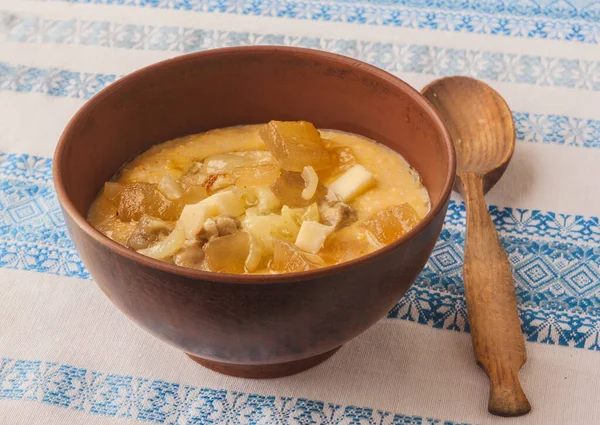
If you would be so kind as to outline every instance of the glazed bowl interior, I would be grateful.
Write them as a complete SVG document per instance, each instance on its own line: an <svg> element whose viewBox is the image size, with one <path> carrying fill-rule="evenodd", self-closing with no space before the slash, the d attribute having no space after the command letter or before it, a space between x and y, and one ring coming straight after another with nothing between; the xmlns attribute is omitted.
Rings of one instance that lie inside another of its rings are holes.
<svg viewBox="0 0 600 425"><path fill-rule="evenodd" d="M103 91L84 106L73 119L63 134L56 153L54 167L56 188L66 213L88 234L107 247L177 273L202 276L205 272L187 270L142 257L109 240L94 229L85 220L88 209L104 182L108 180L131 158L155 144L186 135L229 126L262 123L272 120L308 120L318 128L333 129L360 134L386 145L403 156L419 173L429 193L432 205L431 212L411 233L417 233L444 207L454 180L454 155L451 140L439 117L425 99L405 83L379 69L351 59L319 51L279 47L247 47L215 50L184 56L154 65L123 78Z"/></svg>

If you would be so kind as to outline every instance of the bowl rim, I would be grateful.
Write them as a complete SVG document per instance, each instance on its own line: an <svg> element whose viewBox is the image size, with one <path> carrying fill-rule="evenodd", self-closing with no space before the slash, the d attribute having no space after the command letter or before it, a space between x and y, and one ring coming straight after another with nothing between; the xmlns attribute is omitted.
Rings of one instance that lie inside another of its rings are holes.
<svg viewBox="0 0 600 425"><path fill-rule="evenodd" d="M124 76L97 93L82 106L70 120L60 136L54 154L52 167L54 184L57 196L65 212L85 234L108 250L144 266L164 272L198 280L234 284L269 284L309 280L315 278L338 273L373 260L390 252L414 238L431 223L447 204L454 183L456 171L456 155L450 133L439 114L428 100L420 93L403 80L377 67L350 57L313 49L283 46L237 46L223 48L211 49L179 56L149 65ZM393 85L408 95L428 113L440 133L445 146L448 159L448 168L442 190L437 201L431 205L430 210L416 226L396 241L368 254L343 263L307 271L286 273L258 274L234 274L203 271L179 266L145 256L127 248L104 235L90 224L85 216L78 212L68 195L62 177L62 165L67 145L67 137L80 120L89 114L95 105L101 102L112 92L136 79L141 75L159 68L172 66L205 57L212 57L224 55L248 54L249 53L260 55L281 53L328 61L348 67L359 68L375 77Z"/></svg>

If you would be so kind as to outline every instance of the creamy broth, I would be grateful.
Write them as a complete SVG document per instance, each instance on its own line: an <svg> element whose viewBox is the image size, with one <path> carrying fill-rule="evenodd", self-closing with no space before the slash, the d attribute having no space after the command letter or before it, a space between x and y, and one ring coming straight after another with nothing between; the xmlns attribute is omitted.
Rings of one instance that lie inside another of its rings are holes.
<svg viewBox="0 0 600 425"><path fill-rule="evenodd" d="M429 196L418 175L401 156L384 146L361 136L330 130L315 130L310 123L299 122L285 123L272 122L266 125L252 125L220 129L176 139L154 146L131 161L106 185L90 208L88 219L93 226L113 240L145 255L185 267L217 272L238 273L281 273L308 270L344 262L374 251L402 236L419 222L430 209Z"/></svg>

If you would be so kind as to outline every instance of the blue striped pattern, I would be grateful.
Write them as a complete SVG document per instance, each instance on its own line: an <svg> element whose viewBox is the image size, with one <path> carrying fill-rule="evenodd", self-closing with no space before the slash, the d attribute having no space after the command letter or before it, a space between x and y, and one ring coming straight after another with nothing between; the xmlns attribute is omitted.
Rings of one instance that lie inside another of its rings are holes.
<svg viewBox="0 0 600 425"><path fill-rule="evenodd" d="M600 121L552 114L533 114L521 112L513 112L517 138L524 141L542 143L549 143L590 148L600 148Z"/></svg>
<svg viewBox="0 0 600 425"><path fill-rule="evenodd" d="M575 216L532 210L491 207L490 212L513 267L524 330L528 340L595 350L600 350L597 340L600 325L600 224L598 217ZM51 160L43 158L13 154L0 156L0 267L49 273L70 277L89 279L89 275L69 239L51 181ZM388 317L412 321L438 328L462 331L468 331L461 270L463 257L465 213L464 204L451 202L443 231L428 263L413 287L391 312Z"/></svg>
<svg viewBox="0 0 600 425"><path fill-rule="evenodd" d="M52 96L79 98L88 99L117 79L117 75L111 74L84 73L54 68L45 69L39 68L32 68L19 65L15 66L0 62L0 90L9 90L19 92L36 92Z"/></svg>
<svg viewBox="0 0 600 425"><path fill-rule="evenodd" d="M452 72L444 66L457 58L423 46L410 46L387 43L362 43L355 40L338 40L266 34L203 30L194 28L160 27L93 21L61 20L49 20L31 16L0 12L0 20L10 23L0 33L6 40L23 43L48 43L71 44L134 49L175 51L184 53L203 50L208 46L217 47L254 44L289 45L326 49L336 53L352 55L394 73L405 71L444 74ZM78 97L88 98L119 77L115 75L69 72L68 70L27 68L0 63L0 88L18 91L35 91L57 96ZM518 138L530 142L551 143L596 148L600 147L600 121L573 117L514 112ZM503 62L494 62L494 68L505 70L504 80L516 81L520 78L510 70L518 68L529 59L514 55ZM581 87L596 87L589 81L600 81L600 69L596 61L586 65L589 71L588 82L578 80L574 85ZM398 65L396 60L383 59L390 57L389 52L395 52L403 57L407 55L413 57L406 66ZM486 53L470 52L472 57L482 56ZM547 63L556 63L558 59L547 59ZM462 69L462 74L468 74L467 69ZM540 84L548 82L542 77Z"/></svg>
<svg viewBox="0 0 600 425"><path fill-rule="evenodd" d="M345 406L311 399L252 394L187 385L155 379L105 373L69 365L43 361L0 358L0 400L19 400L36 402L95 415L117 418L135 419L146 422L159 424L216 425L255 425L259 424L280 425L316 424L324 425L364 424L383 425L465 425L454 422L408 415L349 405Z"/></svg>
<svg viewBox="0 0 600 425"><path fill-rule="evenodd" d="M341 1L253 0L184 0L180 1L162 0L44 0L74 3L84 3L178 10L206 13L223 13L254 16L262 16L332 22L340 22L432 30L555 40L562 40L598 44L600 40L600 2L593 2L579 10L566 0L557 0L544 7L532 0L480 0L392 1L388 0L364 2Z"/></svg>
<svg viewBox="0 0 600 425"><path fill-rule="evenodd" d="M600 15L596 12L600 9L598 1L564 0L436 0L431 1L419 0L336 0L330 1L316 0L308 3L314 5L361 5L394 7L399 9L409 7L416 10L439 10L469 12L470 11L485 14L550 18L558 20L563 19L580 19L592 22L597 22ZM245 10L242 6L244 3L239 1L233 6L229 3L218 0L208 2L201 0L189 0L185 2L172 4L174 8L189 10L199 9L201 5L206 9L221 7L220 11L230 10L234 7ZM138 6L159 7L164 6L165 1L159 0L102 0L102 4L134 5ZM84 3L97 2L99 0L64 0L73 3L86 2ZM272 5L267 1L262 1L266 5Z"/></svg>
<svg viewBox="0 0 600 425"><path fill-rule="evenodd" d="M89 21L57 21L7 14L2 18L9 23L3 36L12 41L91 45L118 48L186 52L202 50L210 48L257 44L278 45L289 45L320 49L357 58L394 73L422 73L436 76L463 75L496 81L544 86L575 88L596 91L600 90L600 62L529 55L449 48L424 45L373 42L307 37L293 37L281 35L171 27L156 27L152 26ZM19 79L15 86L28 90L35 90L41 79L47 78L45 72L61 72L56 70L27 69L3 63L0 72ZM52 75L68 86L76 83L68 80L78 77L68 74ZM116 76L106 76L112 81Z"/></svg>

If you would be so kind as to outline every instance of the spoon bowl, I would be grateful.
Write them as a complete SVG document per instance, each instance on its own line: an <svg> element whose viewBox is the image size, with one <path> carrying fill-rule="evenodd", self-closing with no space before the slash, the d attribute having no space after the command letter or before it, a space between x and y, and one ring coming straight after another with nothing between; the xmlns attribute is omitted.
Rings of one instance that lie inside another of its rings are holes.
<svg viewBox="0 0 600 425"><path fill-rule="evenodd" d="M515 128L511 112L505 100L494 90L486 84L478 80L467 77L456 76L437 80L425 87L422 92L425 96L441 114L453 139L457 156L457 173L476 173L484 176L484 194L488 191L502 176L512 156L515 146ZM460 184L462 180L458 178L456 183ZM462 192L459 186L457 191Z"/></svg>

